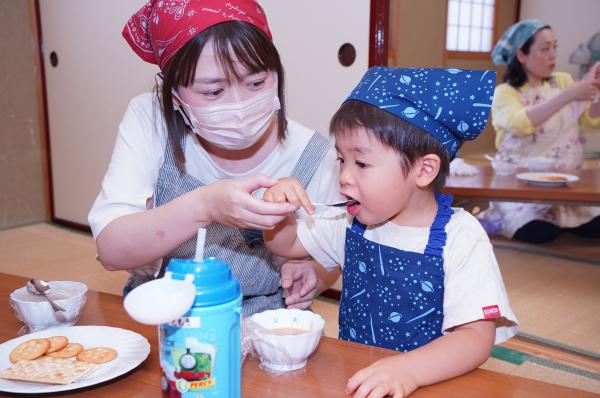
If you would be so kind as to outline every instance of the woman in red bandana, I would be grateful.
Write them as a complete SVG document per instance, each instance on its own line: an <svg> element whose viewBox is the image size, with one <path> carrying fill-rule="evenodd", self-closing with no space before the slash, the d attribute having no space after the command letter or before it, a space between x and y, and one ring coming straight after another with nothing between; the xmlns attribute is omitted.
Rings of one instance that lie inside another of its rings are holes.
<svg viewBox="0 0 600 398"><path fill-rule="evenodd" d="M140 95L131 101L120 125L113 155L100 192L89 214L89 222L96 240L99 259L108 270L128 270L132 274L124 290L124 295L138 285L161 275L170 258L193 258L198 227L207 228L204 255L217 257L229 263L240 282L244 296L243 309L245 315L283 306L282 289L290 289L285 304L305 309L321 288L303 263L287 263L267 250L262 241L262 230L271 228L298 207L288 204L267 203L262 200L262 190L275 184L277 178L291 175L299 179L315 201L326 202L338 199L335 153L323 136L285 117L284 74L279 55L273 44L264 10L253 0L151 0L130 18L123 31L123 36L137 55L160 68L154 93ZM326 273L317 263L311 262L330 281L337 279L337 273Z"/></svg>

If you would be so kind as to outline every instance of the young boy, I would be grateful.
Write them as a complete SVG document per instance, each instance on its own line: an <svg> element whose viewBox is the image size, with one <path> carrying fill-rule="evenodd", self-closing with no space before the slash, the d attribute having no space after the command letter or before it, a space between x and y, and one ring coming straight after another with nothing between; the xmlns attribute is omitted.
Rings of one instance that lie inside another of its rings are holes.
<svg viewBox="0 0 600 398"><path fill-rule="evenodd" d="M477 220L464 210L451 207L451 196L440 193L451 161L464 140L475 139L485 128L494 89L495 75L494 71L473 71L453 69L399 69L376 67L368 70L359 84L332 118L330 130L335 138L340 164L341 194L353 201L344 212L334 209L297 222L292 214L273 230L264 232L266 244L271 251L284 257L299 258L310 255L328 269L343 264L343 287L339 314L339 338L405 352L379 361L353 375L346 384L346 393L358 397L406 396L418 388L463 374L479 366L489 357L492 346L517 334L517 320L511 310L496 260L489 239ZM264 193L265 201L289 202L314 214L314 207L299 183L288 177Z"/></svg>

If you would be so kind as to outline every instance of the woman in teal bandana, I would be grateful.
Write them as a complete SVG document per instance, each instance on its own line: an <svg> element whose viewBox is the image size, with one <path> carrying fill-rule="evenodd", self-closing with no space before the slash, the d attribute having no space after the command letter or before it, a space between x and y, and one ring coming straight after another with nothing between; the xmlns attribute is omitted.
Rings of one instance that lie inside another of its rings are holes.
<svg viewBox="0 0 600 398"><path fill-rule="evenodd" d="M583 79L575 82L568 73L555 72L557 40L550 26L538 20L525 20L511 26L504 34L492 51L492 59L496 65L507 65L503 83L496 88L492 108L492 122L496 132L497 158L527 167L539 158L551 165L548 171L567 171L581 168L583 164L583 143L582 130L600 130L600 67L600 62L593 65ZM600 237L600 208L590 207L559 206L502 202L491 204L491 208L479 217L486 220L500 216L502 220L501 234L506 237L533 243L545 243L557 238L566 228L575 233L590 237Z"/></svg>

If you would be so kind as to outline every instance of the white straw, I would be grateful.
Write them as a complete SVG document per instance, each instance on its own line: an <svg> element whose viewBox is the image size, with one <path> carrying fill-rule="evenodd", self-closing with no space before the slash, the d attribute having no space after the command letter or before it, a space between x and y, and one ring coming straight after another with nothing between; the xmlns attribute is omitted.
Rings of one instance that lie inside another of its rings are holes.
<svg viewBox="0 0 600 398"><path fill-rule="evenodd" d="M197 239L196 250L194 260L195 258L195 261L199 262L203 260L204 245L205 244L206 230L205 228L200 227L199 229L198 227Z"/></svg>

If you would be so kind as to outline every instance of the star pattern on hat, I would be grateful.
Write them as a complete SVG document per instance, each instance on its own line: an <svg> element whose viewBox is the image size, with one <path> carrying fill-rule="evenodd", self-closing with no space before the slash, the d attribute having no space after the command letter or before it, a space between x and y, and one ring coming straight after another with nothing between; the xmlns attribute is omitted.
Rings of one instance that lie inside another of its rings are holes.
<svg viewBox="0 0 600 398"><path fill-rule="evenodd" d="M495 71L466 70L453 68L400 68L374 67L369 69L361 81L347 99L365 102L403 119L437 138L453 157L464 140L473 140L482 132L486 125L491 106L496 80Z"/></svg>

